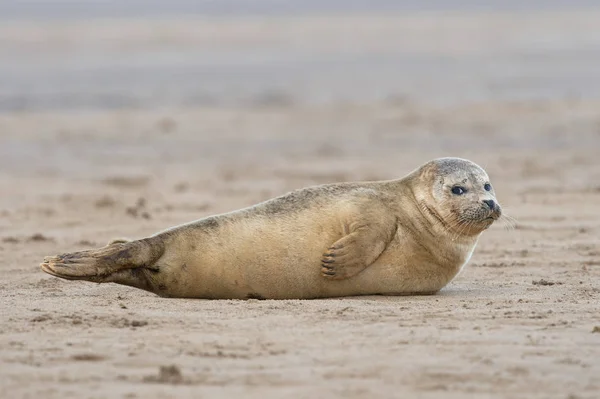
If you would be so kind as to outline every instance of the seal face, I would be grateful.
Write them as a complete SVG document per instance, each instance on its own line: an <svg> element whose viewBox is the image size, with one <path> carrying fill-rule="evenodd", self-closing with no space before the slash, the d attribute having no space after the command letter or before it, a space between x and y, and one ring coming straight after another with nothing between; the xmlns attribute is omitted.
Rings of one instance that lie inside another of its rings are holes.
<svg viewBox="0 0 600 399"><path fill-rule="evenodd" d="M440 158L427 163L401 179L385 181L329 184L301 189L245 209L209 217L173 228L139 240L116 240L101 248L47 257L41 265L43 272L65 279L124 284L170 297L217 298L316 298L376 294L400 295L437 292L456 276L472 255L480 234L501 216L502 212L486 172L473 162L458 158Z"/></svg>
<svg viewBox="0 0 600 399"><path fill-rule="evenodd" d="M494 221L499 219L502 214L501 208L495 197L495 191L486 172L482 168L470 161L456 158L443 158L434 161L426 167L424 173L431 181L431 195L422 195L421 205L441 223L447 229L461 235L469 235L478 234L489 227Z"/></svg>

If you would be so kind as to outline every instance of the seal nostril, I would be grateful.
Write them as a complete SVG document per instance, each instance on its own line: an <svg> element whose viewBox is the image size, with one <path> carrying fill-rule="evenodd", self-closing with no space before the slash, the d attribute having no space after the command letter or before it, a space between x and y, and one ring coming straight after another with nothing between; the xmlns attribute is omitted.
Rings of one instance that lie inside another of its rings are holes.
<svg viewBox="0 0 600 399"><path fill-rule="evenodd" d="M484 203L488 206L490 210L494 210L495 208L495 204L494 200L483 200L483 204Z"/></svg>

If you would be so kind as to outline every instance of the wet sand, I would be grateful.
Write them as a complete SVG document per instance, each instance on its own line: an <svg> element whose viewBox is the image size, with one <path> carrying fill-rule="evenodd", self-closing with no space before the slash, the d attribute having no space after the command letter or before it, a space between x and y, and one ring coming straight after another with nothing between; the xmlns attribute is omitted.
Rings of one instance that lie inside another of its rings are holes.
<svg viewBox="0 0 600 399"><path fill-rule="evenodd" d="M79 107L37 105L3 110L0 122L0 397L90 398L117 397L251 397L596 398L600 390L600 161L600 103L580 72L588 69L584 50L577 62L567 62L577 44L596 55L597 39L581 34L546 52L564 56L561 66L549 65L547 71L561 71L569 87L555 86L543 95L526 87L547 87L532 78L540 74L507 56L500 56L522 80L515 90L487 91L481 96L463 96L455 72L422 98L393 89L381 96L370 96L357 85L350 100L343 96L325 101L302 96L302 83L272 97L264 84L244 101L194 103L144 100L133 84L122 88L138 97L136 105L113 107L91 102ZM142 237L176 224L246 206L300 187L328 182L396 178L438 155L467 157L487 168L505 211L517 220L514 231L497 224L484 233L469 266L437 296L367 297L303 301L217 301L166 299L127 287L58 280L38 270L43 256L103 245L113 237ZM557 14L530 18L541 32L560 34L565 24L585 31L588 15ZM473 29L495 34L508 53L517 54L524 48L506 38L502 25ZM483 59L433 43L430 52L447 51L456 66ZM415 87L430 82L430 70L417 68L410 75ZM37 57L33 49L21 58L59 60L60 45ZM424 21L413 36L424 41L438 31ZM466 80L475 87L484 88L489 81L483 74ZM57 84L48 94L48 105L60 97ZM75 64L73 53L66 53L64 64ZM351 91L351 77L339 80ZM395 50L414 60L411 50ZM449 100L436 102L438 91Z"/></svg>

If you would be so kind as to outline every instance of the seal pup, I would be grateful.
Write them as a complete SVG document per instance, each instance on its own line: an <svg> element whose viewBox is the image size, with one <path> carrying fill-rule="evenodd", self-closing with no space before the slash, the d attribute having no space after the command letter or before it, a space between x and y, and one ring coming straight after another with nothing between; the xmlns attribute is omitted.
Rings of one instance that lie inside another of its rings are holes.
<svg viewBox="0 0 600 399"><path fill-rule="evenodd" d="M381 294L386 295L430 294L438 291L454 278L471 257L481 233L502 215L487 173L473 162L458 158L441 158L426 163L401 179L382 181L336 183L304 188L241 210L208 217L163 231L149 237L133 241L116 240L101 248L47 257L40 266L43 271L60 278L101 283L110 282L136 287L166 297L222 299L302 299Z"/></svg>

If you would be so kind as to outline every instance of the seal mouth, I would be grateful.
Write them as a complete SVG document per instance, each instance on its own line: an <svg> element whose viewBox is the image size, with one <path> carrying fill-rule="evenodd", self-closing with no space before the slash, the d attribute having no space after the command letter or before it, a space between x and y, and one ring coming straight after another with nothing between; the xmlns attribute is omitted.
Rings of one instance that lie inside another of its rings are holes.
<svg viewBox="0 0 600 399"><path fill-rule="evenodd" d="M490 225L494 223L495 221L499 220L501 216L501 212L497 211L493 211L491 214L486 217L482 219L482 222L487 224Z"/></svg>
<svg viewBox="0 0 600 399"><path fill-rule="evenodd" d="M495 209L488 218L489 219L491 219L495 221L501 218L502 213L500 209Z"/></svg>
<svg viewBox="0 0 600 399"><path fill-rule="evenodd" d="M493 208L488 211L489 212L485 218L483 218L483 220L492 222L497 220L501 218L502 212L501 208L496 204Z"/></svg>

